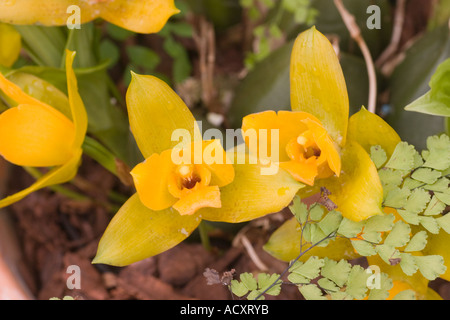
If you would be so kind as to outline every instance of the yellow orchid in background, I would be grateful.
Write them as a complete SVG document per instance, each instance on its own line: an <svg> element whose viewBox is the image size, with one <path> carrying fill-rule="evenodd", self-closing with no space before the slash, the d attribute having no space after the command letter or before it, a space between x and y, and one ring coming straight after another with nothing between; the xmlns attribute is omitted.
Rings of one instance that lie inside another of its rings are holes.
<svg viewBox="0 0 450 320"><path fill-rule="evenodd" d="M21 37L19 33L13 27L9 25L4 23L0 23L0 66L11 67L18 58L21 50Z"/></svg>
<svg viewBox="0 0 450 320"><path fill-rule="evenodd" d="M145 159L131 171L137 191L114 216L99 243L97 254L93 262L122 266L156 255L173 247L188 237L199 225L202 220L236 223L251 220L280 210L289 204L296 193L304 185L294 180L288 173L281 171L273 175L260 175L263 164L241 163L235 161L240 154L233 148L226 153L218 140L203 140L198 124L189 109L177 94L163 81L152 76L133 74L126 98L131 130ZM173 138L175 133L181 133L182 141Z"/></svg>
<svg viewBox="0 0 450 320"><path fill-rule="evenodd" d="M97 18L101 18L116 25L134 32L141 33L154 33L159 32L171 16L179 12L174 4L174 0L155 0L151 1L139 0L48 0L44 1L28 0L16 0L12 1L4 1L0 2L0 21L11 24L24 25L37 24L47 26L61 26L66 25L73 14L75 15L79 14L80 24L89 22Z"/></svg>
<svg viewBox="0 0 450 320"><path fill-rule="evenodd" d="M4 207L20 200L32 192L45 187L70 181L75 176L81 159L82 151L81 147L87 130L87 115L81 98L78 92L77 80L72 68L75 52L66 50L66 70L69 112L64 113L24 92L20 87L0 74L0 89L7 98L16 105L3 112L0 116L0 155L13 164L28 167L53 167L49 171L29 187L17 193L0 200L0 207ZM71 114L69 118L64 114Z"/></svg>

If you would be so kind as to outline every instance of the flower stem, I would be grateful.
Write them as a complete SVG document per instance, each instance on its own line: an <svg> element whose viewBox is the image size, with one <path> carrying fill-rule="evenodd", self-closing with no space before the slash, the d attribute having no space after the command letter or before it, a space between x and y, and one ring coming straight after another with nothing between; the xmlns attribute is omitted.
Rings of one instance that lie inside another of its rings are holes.
<svg viewBox="0 0 450 320"><path fill-rule="evenodd" d="M95 160L106 169L118 177L118 175L115 158L117 158L113 154L97 141L89 136L86 136L82 146L84 153L89 156Z"/></svg>
<svg viewBox="0 0 450 320"><path fill-rule="evenodd" d="M208 230L208 227L205 222L206 221L201 221L198 227L199 234L200 236L201 242L203 246L207 251L211 251L211 247L210 243L207 228Z"/></svg>

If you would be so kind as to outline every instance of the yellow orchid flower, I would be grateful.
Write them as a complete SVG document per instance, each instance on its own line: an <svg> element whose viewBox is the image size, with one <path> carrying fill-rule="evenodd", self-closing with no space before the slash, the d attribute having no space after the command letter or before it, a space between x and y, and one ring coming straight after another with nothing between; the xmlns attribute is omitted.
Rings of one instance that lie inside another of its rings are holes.
<svg viewBox="0 0 450 320"><path fill-rule="evenodd" d="M23 25L38 24L48 26L61 26L66 25L73 15L79 14L79 23L85 23L100 18L126 29L139 33L154 33L159 32L171 16L179 12L174 4L174 0L155 0L151 1L139 0L48 0L44 1L28 0L15 0L13 1L4 1L0 2L0 21L13 24Z"/></svg>
<svg viewBox="0 0 450 320"><path fill-rule="evenodd" d="M313 27L298 36L292 49L290 72L291 96L291 111L266 111L244 117L242 127L244 138L250 129L257 132L261 129L279 129L279 155L280 167L289 172L296 179L312 187L302 189L302 195L316 193L322 185L331 191L330 199L338 206L338 210L347 218L357 222L382 213L381 206L383 193L377 170L368 153L371 145L381 144L389 153L393 150L400 139L393 129L378 116L369 112L363 108L349 119L349 101L344 76L334 49L326 37ZM254 152L258 153L246 139L249 149Z"/></svg>
<svg viewBox="0 0 450 320"><path fill-rule="evenodd" d="M20 53L21 47L21 37L19 33L11 26L4 23L0 23L0 65L10 68L18 58Z"/></svg>
<svg viewBox="0 0 450 320"><path fill-rule="evenodd" d="M0 115L0 155L13 164L29 167L53 167L49 171L29 187L17 193L0 200L0 207L7 206L22 199L29 194L39 189L52 185L64 183L72 179L76 173L80 162L82 151L81 147L87 130L87 115L77 87L77 82L72 65L76 53L66 50L66 71L68 94L68 100L70 108L70 119L60 111L45 103L27 94L18 86L0 74L0 89L7 98L14 102L16 106L9 108Z"/></svg>
<svg viewBox="0 0 450 320"><path fill-rule="evenodd" d="M313 27L298 36L294 44L291 56L290 77L292 111L266 111L244 117L242 128L245 136L248 129L273 128L279 129L280 143L279 148L281 167L291 173L294 178L310 185L300 190L299 195L303 198L315 195L325 186L331 193L328 197L337 205L337 209L345 217L354 221L362 221L372 216L384 214L382 208L383 191L377 170L369 155L371 146L380 144L390 158L401 138L383 119L363 108L349 118L349 102L345 80L336 54L331 44L325 36ZM263 248L279 260L289 261L297 257L300 249L298 242L301 236L301 229L297 219L293 218L277 229ZM308 255L341 257L350 259L358 256L348 239L336 239L326 248L316 247L308 251ZM287 246L291 242L296 244Z"/></svg>
<svg viewBox="0 0 450 320"><path fill-rule="evenodd" d="M145 160L134 167L131 172L137 191L114 216L99 243L97 254L93 262L122 266L156 255L173 247L188 237L199 225L202 220L236 223L250 220L279 211L288 205L296 193L304 185L294 180L287 172L280 170L272 175L261 175L264 165L255 161L238 162L242 153L233 148L226 152L218 140L203 140L198 124L189 109L176 93L163 81L152 76L134 74L126 95L127 106L131 130Z"/></svg>

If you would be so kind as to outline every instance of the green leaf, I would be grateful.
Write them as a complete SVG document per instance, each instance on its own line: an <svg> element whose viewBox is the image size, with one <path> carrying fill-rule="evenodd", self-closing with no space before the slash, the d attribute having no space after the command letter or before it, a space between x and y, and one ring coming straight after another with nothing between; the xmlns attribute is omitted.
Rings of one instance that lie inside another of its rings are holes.
<svg viewBox="0 0 450 320"><path fill-rule="evenodd" d="M427 167L438 170L443 170L447 169L450 165L450 138L444 134L440 136L431 136L427 138L427 146L430 152L424 164L425 167Z"/></svg>
<svg viewBox="0 0 450 320"><path fill-rule="evenodd" d="M371 256L376 254L377 253L374 245L373 244L363 240L351 240L352 245L354 248L360 255L365 256Z"/></svg>
<svg viewBox="0 0 450 320"><path fill-rule="evenodd" d="M447 177L443 177L439 179L433 184L424 186L423 188L430 191L441 192L449 194L449 185L450 181Z"/></svg>
<svg viewBox="0 0 450 320"><path fill-rule="evenodd" d="M427 32L405 52L405 58L395 69L389 80L391 93L390 104L393 111L388 117L388 121L402 138L412 144L419 150L425 149L425 144L424 138L444 131L444 118L420 113L403 110L404 107L427 92L429 89L429 83L432 76L435 73L437 66L450 56L450 33L447 23L431 32Z"/></svg>
<svg viewBox="0 0 450 320"><path fill-rule="evenodd" d="M315 222L314 224L310 224L310 230L309 228L310 234L310 239L309 241L314 244L318 243L322 240L327 236ZM327 244L329 242L325 241L324 240L325 244L321 243L320 242L319 246L323 246Z"/></svg>
<svg viewBox="0 0 450 320"><path fill-rule="evenodd" d="M446 232L450 234L450 214L446 214L436 219L437 224Z"/></svg>
<svg viewBox="0 0 450 320"><path fill-rule="evenodd" d="M427 239L428 235L426 231L419 231L413 236L404 250L405 252L409 252L420 251L424 249L427 243Z"/></svg>
<svg viewBox="0 0 450 320"><path fill-rule="evenodd" d="M135 33L131 31L127 30L113 24L109 23L106 26L107 33L114 39L119 41L123 41L130 37L135 35Z"/></svg>
<svg viewBox="0 0 450 320"><path fill-rule="evenodd" d="M419 221L421 225L431 233L436 234L440 233L439 232L440 227L435 218L428 216L419 216Z"/></svg>
<svg viewBox="0 0 450 320"><path fill-rule="evenodd" d="M134 66L141 67L145 69L145 71L149 72L153 71L160 62L160 59L158 54L152 50L148 48L143 46L134 45L132 46L127 46L126 48L127 54L129 58L132 65Z"/></svg>
<svg viewBox="0 0 450 320"><path fill-rule="evenodd" d="M310 217L311 220L315 221L319 221L322 217L324 213L324 209L318 205L316 205L311 208L310 209L309 213Z"/></svg>
<svg viewBox="0 0 450 320"><path fill-rule="evenodd" d="M399 186L403 180L403 174L402 170L396 170L388 168L383 168L378 171L378 173L383 186Z"/></svg>
<svg viewBox="0 0 450 320"><path fill-rule="evenodd" d="M261 292L258 290L254 290L250 292L247 297L248 300L256 300L256 299L260 294ZM260 300L265 300L265 299L264 295L262 295L257 299Z"/></svg>
<svg viewBox="0 0 450 320"><path fill-rule="evenodd" d="M374 231L370 231L368 232L364 231L363 235L362 233L362 238L367 241L371 243L380 243L382 239L382 235L381 232Z"/></svg>
<svg viewBox="0 0 450 320"><path fill-rule="evenodd" d="M412 213L408 211L402 209L398 209L397 211L402 218L408 223L410 224L417 225L420 223L419 216L417 213Z"/></svg>
<svg viewBox="0 0 450 320"><path fill-rule="evenodd" d="M351 220L344 217L342 220L337 232L341 235L348 238L352 238L357 236L362 230L364 226L364 222L356 222Z"/></svg>
<svg viewBox="0 0 450 320"><path fill-rule="evenodd" d="M411 170L414 166L415 150L414 146L410 145L406 142L403 141L398 144L393 153L391 157L385 166L385 167L393 169L402 170Z"/></svg>
<svg viewBox="0 0 450 320"><path fill-rule="evenodd" d="M288 280L289 281L294 284L306 284L310 283L310 279L308 279L305 277L299 274L295 273L290 273L287 278Z"/></svg>
<svg viewBox="0 0 450 320"><path fill-rule="evenodd" d="M403 271L406 275L411 276L417 272L418 268L415 261L414 256L408 253L400 253L400 266Z"/></svg>
<svg viewBox="0 0 450 320"><path fill-rule="evenodd" d="M346 260L342 259L338 262L332 259L324 258L324 265L321 271L321 275L329 279L335 283L340 287L344 286L347 281L348 275L352 267L350 263Z"/></svg>
<svg viewBox="0 0 450 320"><path fill-rule="evenodd" d="M251 273L246 272L240 274L240 279L241 281L246 287L249 291L258 289L257 288L257 282L253 276L253 274Z"/></svg>
<svg viewBox="0 0 450 320"><path fill-rule="evenodd" d="M414 291L412 290L405 290L400 292L392 299L395 300L416 300L416 296Z"/></svg>
<svg viewBox="0 0 450 320"><path fill-rule="evenodd" d="M375 231L382 232L389 231L393 228L394 224L395 216L392 214L388 214L386 215L380 215L374 216L366 220L364 227L364 232Z"/></svg>
<svg viewBox="0 0 450 320"><path fill-rule="evenodd" d="M418 169L412 173L411 177L416 180L423 182L427 184L434 184L437 180L437 179L441 177L441 172L427 168L420 168Z"/></svg>
<svg viewBox="0 0 450 320"><path fill-rule="evenodd" d="M238 281L238 280L233 279L231 282L231 290L236 296L241 297L248 293L249 290L248 289L243 283Z"/></svg>
<svg viewBox="0 0 450 320"><path fill-rule="evenodd" d="M406 177L403 182L403 187L411 190L417 188L424 185L423 184L423 183L414 179L413 179L410 177Z"/></svg>
<svg viewBox="0 0 450 320"><path fill-rule="evenodd" d="M414 259L420 271L424 277L431 281L434 280L446 271L446 267L444 264L444 260L442 256L436 255L430 255L428 256L413 256Z"/></svg>
<svg viewBox="0 0 450 320"><path fill-rule="evenodd" d="M335 211L331 211L317 224L326 236L336 231L339 227L341 223L343 218L340 212Z"/></svg>
<svg viewBox="0 0 450 320"><path fill-rule="evenodd" d="M447 205L450 205L450 194L446 193L436 192L433 194L441 201Z"/></svg>
<svg viewBox="0 0 450 320"><path fill-rule="evenodd" d="M387 264L391 265L391 261L392 259L396 259L400 257L400 253L398 251L393 245L389 244L380 244L382 245L378 245L375 247L378 254Z"/></svg>
<svg viewBox="0 0 450 320"><path fill-rule="evenodd" d="M328 292L335 292L339 291L339 287L332 281L327 278L322 278L318 280L318 284L322 289L327 291Z"/></svg>
<svg viewBox="0 0 450 320"><path fill-rule="evenodd" d="M430 216L439 214L443 212L446 207L446 205L442 202L434 195L433 196L428 204L428 205L424 213L425 216Z"/></svg>
<svg viewBox="0 0 450 320"><path fill-rule="evenodd" d="M386 300L389 296L389 290L393 287L393 283L392 281L386 273L381 273L380 275L380 279L379 288L370 289L369 295L368 296L368 300Z"/></svg>
<svg viewBox="0 0 450 320"><path fill-rule="evenodd" d="M352 296L355 300L361 300L365 298L368 289L367 284L367 280L369 276L365 269L358 265L354 265L349 274L347 283L347 287L345 292Z"/></svg>
<svg viewBox="0 0 450 320"><path fill-rule="evenodd" d="M412 111L434 115L448 117L450 117L450 76L449 78L450 70L450 59L447 59L439 65L429 84L430 90L422 96L414 101L412 103L405 107L405 110Z"/></svg>
<svg viewBox="0 0 450 320"><path fill-rule="evenodd" d="M401 247L407 244L410 239L410 237L411 227L406 223L402 221L397 221L394 226L390 233L387 236L384 241L384 244L389 245L396 247Z"/></svg>
<svg viewBox="0 0 450 320"><path fill-rule="evenodd" d="M330 295L332 300L353 300L352 297L345 292L339 291L335 292L331 292Z"/></svg>
<svg viewBox="0 0 450 320"><path fill-rule="evenodd" d="M300 292L306 300L327 300L327 298L323 296L323 294L321 290L314 284L310 284L306 285L302 285L298 287Z"/></svg>
<svg viewBox="0 0 450 320"><path fill-rule="evenodd" d="M192 37L193 33L192 25L188 23L184 22L174 22L166 24L167 27L169 27L170 31L179 36L184 37Z"/></svg>
<svg viewBox="0 0 450 320"><path fill-rule="evenodd" d="M303 276L307 278L308 279L313 279L319 276L321 267L325 264L324 260L319 258L315 256L312 256L305 262L296 261L293 265L289 270L292 273L298 274Z"/></svg>
<svg viewBox="0 0 450 320"><path fill-rule="evenodd" d="M406 203L404 207L404 209L412 213L419 213L423 211L426 207L431 198L430 194L426 191L423 189L418 188L418 189L413 190Z"/></svg>
<svg viewBox="0 0 450 320"><path fill-rule="evenodd" d="M292 213L300 224L303 225L306 221L308 217L308 208L306 204L302 202L299 196L295 196L293 200L293 203L289 208Z"/></svg>
<svg viewBox="0 0 450 320"><path fill-rule="evenodd" d="M378 169L380 169L387 160L387 155L385 151L383 150L381 146L377 145L378 146L372 146L370 149L370 156L372 160L377 168Z"/></svg>
<svg viewBox="0 0 450 320"><path fill-rule="evenodd" d="M411 192L409 189L402 187L404 188L393 187L388 193L385 200L384 201L384 206L395 208L402 208L406 205L407 201L408 198Z"/></svg>
<svg viewBox="0 0 450 320"><path fill-rule="evenodd" d="M259 291L263 292L263 291L277 281L279 274L272 274L270 275L266 273L261 273L259 274L258 275L258 285ZM265 292L265 294L276 296L280 294L282 281L278 281L278 282Z"/></svg>

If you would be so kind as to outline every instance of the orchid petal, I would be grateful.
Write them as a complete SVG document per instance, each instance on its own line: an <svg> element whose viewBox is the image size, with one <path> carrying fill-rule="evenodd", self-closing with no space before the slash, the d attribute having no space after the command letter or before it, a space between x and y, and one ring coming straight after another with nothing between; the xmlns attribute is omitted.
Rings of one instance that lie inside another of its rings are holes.
<svg viewBox="0 0 450 320"><path fill-rule="evenodd" d="M13 26L7 25L9 24L0 23L0 64L7 67L11 67L18 58L21 50L21 37L19 33L15 30Z"/></svg>
<svg viewBox="0 0 450 320"><path fill-rule="evenodd" d="M71 144L75 137L75 129L73 123L57 110L47 106L23 104L5 111L0 116L0 153L6 160L17 165L24 166L42 167L62 165L68 161L73 155L73 151Z"/></svg>
<svg viewBox="0 0 450 320"><path fill-rule="evenodd" d="M75 152L74 156L61 166L53 169L44 175L40 178L33 184L29 187L19 192L0 200L0 208L8 206L22 199L33 192L46 187L53 185L64 183L70 181L76 175L78 167L80 162L82 151L80 148L79 150Z"/></svg>
<svg viewBox="0 0 450 320"><path fill-rule="evenodd" d="M379 116L366 110L363 106L361 110L350 117L348 131L348 138L359 143L369 154L371 146L379 145L384 149L388 156L389 159L397 145L401 140L399 136L392 127Z"/></svg>
<svg viewBox="0 0 450 320"><path fill-rule="evenodd" d="M88 123L87 113L80 95L78 89L77 80L73 68L73 61L76 53L66 50L66 73L69 103L72 115L73 122L75 127L75 138L72 145L74 149L75 148L81 147L85 137L87 129Z"/></svg>
<svg viewBox="0 0 450 320"><path fill-rule="evenodd" d="M165 150L178 146L180 142L172 140L172 135L177 132L186 133L188 141L182 141L185 145L189 143L193 140L201 140L201 135L192 113L181 99L164 81L152 76L133 74L132 79L126 95L129 119L132 132L141 151L146 159L154 153L160 153Z"/></svg>
<svg viewBox="0 0 450 320"><path fill-rule="evenodd" d="M163 28L169 18L173 15L180 12L174 5L174 0L156 0L151 1L133 0L111 0L113 1L108 1L102 6L100 16L107 21L126 29L139 33L157 33Z"/></svg>
<svg viewBox="0 0 450 320"><path fill-rule="evenodd" d="M381 207L383 196L383 189L376 168L367 152L356 142L349 140L342 150L342 169L340 177L333 177L320 180L320 185L326 187L332 194L328 197L338 206L337 210L341 212L343 216L351 220L356 221L364 220L374 215L383 214Z"/></svg>
<svg viewBox="0 0 450 320"><path fill-rule="evenodd" d="M99 9L99 4L87 5L87 2L79 0L49 0L36 2L36 0L16 0L12 1L0 1L0 21L12 24L23 25L30 25L35 24L47 26L59 26L66 25L70 16L73 11L68 10L75 6L80 9L80 23L84 23L95 19L98 15L95 11Z"/></svg>
<svg viewBox="0 0 450 320"><path fill-rule="evenodd" d="M176 8L173 0L155 0L151 1L133 0L95 0L91 1L75 0L49 0L36 2L36 0L16 0L0 2L0 21L20 25L26 25L37 24L47 26L62 26L73 20L82 24L93 20L100 17L112 23L129 30L140 33L151 33L158 32L166 23L170 16L179 12ZM79 18L79 22L74 18Z"/></svg>
<svg viewBox="0 0 450 320"><path fill-rule="evenodd" d="M203 208L198 211L202 218L211 221L217 221L237 223L238 222L248 221L262 216L280 211L290 203L298 190L304 186L304 185L294 180L290 174L279 168L264 166L260 164L251 164L250 161L243 164L235 160L240 156L236 153L234 159L235 178L233 182L221 188L220 191L222 204L222 208ZM262 174L262 169L267 169L269 174ZM277 165L272 163L273 166Z"/></svg>
<svg viewBox="0 0 450 320"><path fill-rule="evenodd" d="M134 194L122 207L113 218L108 226L99 243L97 254L92 263L100 263L118 266L124 266L158 254L167 250L173 247L187 238L197 227L201 221L197 214L183 216L171 208L159 211L153 211L141 203L137 194Z"/></svg>
<svg viewBox="0 0 450 320"><path fill-rule="evenodd" d="M300 34L295 41L291 57L290 74L291 96L291 107L293 111L303 111L311 114L317 117L335 142L340 146L345 145L349 112L349 103L347 89L342 70L337 56L331 44L327 38L313 27L312 28Z"/></svg>
<svg viewBox="0 0 450 320"><path fill-rule="evenodd" d="M175 203L177 199L170 194L168 188L168 182L174 166L171 160L171 150L166 150L160 155L156 153L151 156L133 168L131 172L140 201L149 208L153 210L158 210L167 209Z"/></svg>

